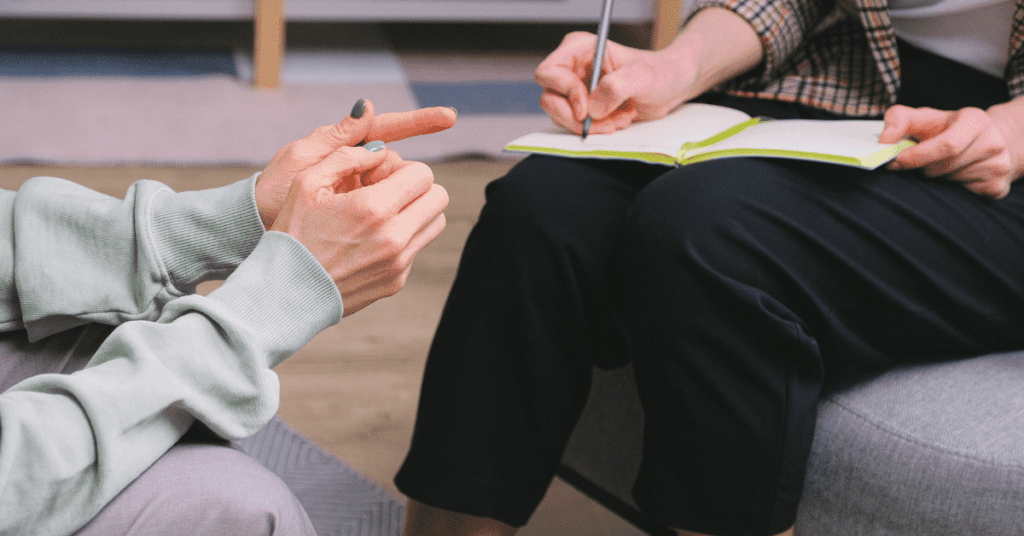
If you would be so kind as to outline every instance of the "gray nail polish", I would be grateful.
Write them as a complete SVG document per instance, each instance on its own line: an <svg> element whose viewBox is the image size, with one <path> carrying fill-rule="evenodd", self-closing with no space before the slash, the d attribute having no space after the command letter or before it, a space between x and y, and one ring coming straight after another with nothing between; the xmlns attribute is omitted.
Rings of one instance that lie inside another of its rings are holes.
<svg viewBox="0 0 1024 536"><path fill-rule="evenodd" d="M379 141L373 141L366 143L363 147L370 152L376 152L385 149L385 142L377 140Z"/></svg>
<svg viewBox="0 0 1024 536"><path fill-rule="evenodd" d="M356 119L361 118L365 112L367 107L367 103L365 99L360 98L355 104L350 113L350 116Z"/></svg>

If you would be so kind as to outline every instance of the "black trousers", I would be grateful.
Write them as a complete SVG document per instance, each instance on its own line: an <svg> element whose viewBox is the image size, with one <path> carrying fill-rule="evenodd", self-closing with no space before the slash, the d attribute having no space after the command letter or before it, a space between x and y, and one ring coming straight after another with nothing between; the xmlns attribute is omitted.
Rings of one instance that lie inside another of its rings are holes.
<svg viewBox="0 0 1024 536"><path fill-rule="evenodd" d="M545 493L588 394L592 366L613 367L632 358L645 415L644 453L634 495L642 509L669 526L716 535L765 535L783 531L794 523L821 390L904 363L967 358L998 350L1024 348L1024 187L1019 182L1003 201L978 197L954 183L909 172L872 171L776 159L728 159L671 169L634 163L530 157L486 188L487 202L469 240L428 358L412 447L395 483L404 494L426 504L523 526ZM938 95L946 108L989 104L976 88L988 82L996 102L1007 99L996 81L967 69L965 91L945 90ZM777 117L821 117L820 113L787 104L725 99L718 102ZM905 79L906 96L929 96L949 85L950 70L924 69L943 76L943 85ZM910 105L933 104L927 100L905 100Z"/></svg>

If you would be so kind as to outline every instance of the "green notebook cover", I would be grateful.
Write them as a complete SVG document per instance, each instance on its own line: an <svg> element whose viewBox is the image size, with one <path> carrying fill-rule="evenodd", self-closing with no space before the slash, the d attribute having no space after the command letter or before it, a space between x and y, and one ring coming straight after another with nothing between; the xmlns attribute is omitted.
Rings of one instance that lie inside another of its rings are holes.
<svg viewBox="0 0 1024 536"><path fill-rule="evenodd" d="M879 144L877 140L884 125L881 120L774 120L763 118L752 118L734 109L704 104L686 104L662 119L632 125L626 129L612 134L589 136L586 140L563 129L557 129L529 134L511 142L505 147L505 151L549 154L578 158L628 159L672 166L729 157L763 157L808 160L872 169L879 167L913 144L909 139L892 144Z"/></svg>

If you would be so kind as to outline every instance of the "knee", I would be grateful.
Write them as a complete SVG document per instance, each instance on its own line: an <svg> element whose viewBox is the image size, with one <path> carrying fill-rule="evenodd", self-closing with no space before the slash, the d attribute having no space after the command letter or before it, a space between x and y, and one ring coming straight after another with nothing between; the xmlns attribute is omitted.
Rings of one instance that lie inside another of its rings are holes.
<svg viewBox="0 0 1024 536"><path fill-rule="evenodd" d="M248 455L226 446L203 444L178 444L170 450L110 503L80 532L79 536L120 533L156 535L167 534L245 534L250 535L313 534L312 525L297 499L280 478Z"/></svg>
<svg viewBox="0 0 1024 536"><path fill-rule="evenodd" d="M271 535L311 533L308 518L297 498L279 477L250 456L229 447L198 444L200 445L179 445L174 455L181 464L194 467L181 479L177 479L175 489L167 492L164 498L171 508L182 508L182 503L188 503L186 510L197 527L187 532L193 534L262 534Z"/></svg>
<svg viewBox="0 0 1024 536"><path fill-rule="evenodd" d="M723 278L755 285L771 267L767 264L778 258L778 235L789 232L788 200L793 188L783 180L778 180L779 172L771 162L747 159L730 159L684 167L654 181L637 196L623 225L623 263L625 272L635 278L690 278L694 283Z"/></svg>
<svg viewBox="0 0 1024 536"><path fill-rule="evenodd" d="M617 212L624 213L627 200L621 200L613 193L609 195L608 189L617 187L605 174L602 169L591 162L571 159L533 156L524 160L511 169L507 175L490 183L485 190L486 202L476 227L483 227L493 237L532 246L538 243L563 242L583 232L594 231L613 225L608 216Z"/></svg>
<svg viewBox="0 0 1024 536"><path fill-rule="evenodd" d="M718 162L693 165L679 169L660 178L641 191L633 202L624 224L624 242L644 246L642 250L653 248L660 249L674 245L700 249L719 243L729 234L736 234L737 228L758 217L751 202L759 196L757 182L750 179L750 164L740 165L729 160Z"/></svg>

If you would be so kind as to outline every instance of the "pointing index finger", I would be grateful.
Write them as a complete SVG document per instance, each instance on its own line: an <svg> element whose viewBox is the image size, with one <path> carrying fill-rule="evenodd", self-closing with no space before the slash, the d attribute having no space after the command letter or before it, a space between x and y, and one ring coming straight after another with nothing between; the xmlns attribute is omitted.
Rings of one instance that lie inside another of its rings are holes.
<svg viewBox="0 0 1024 536"><path fill-rule="evenodd" d="M364 140L379 140L385 142L391 142L419 135L431 134L445 130L453 126L457 118L457 112L454 108L440 107L433 107L405 112L381 114L373 118L373 122L365 136Z"/></svg>

